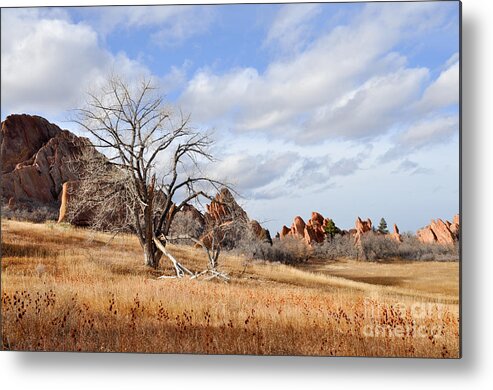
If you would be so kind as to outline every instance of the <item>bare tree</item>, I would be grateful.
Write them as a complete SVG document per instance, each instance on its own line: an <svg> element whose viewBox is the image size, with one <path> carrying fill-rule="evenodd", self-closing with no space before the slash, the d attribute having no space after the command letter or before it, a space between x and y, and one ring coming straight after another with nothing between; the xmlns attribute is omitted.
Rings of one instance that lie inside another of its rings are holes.
<svg viewBox="0 0 493 390"><path fill-rule="evenodd" d="M86 203L86 212L92 212L92 224L108 224L113 217L117 222L112 229L131 231L136 234L143 250L145 264L156 269L163 254L171 260L179 277L192 273L177 261L166 249L167 240L173 219L181 209L189 203L204 198L212 199L208 192L225 185L200 173L200 163L213 160L209 150L212 142L209 136L192 128L189 123L190 116L176 115L164 104L164 100L150 80L145 80L134 87L119 77L113 75L97 93L89 93L85 107L76 110L74 121L89 133L96 148L104 152L106 158L92 152L89 164L81 175L78 197L81 203Z"/></svg>

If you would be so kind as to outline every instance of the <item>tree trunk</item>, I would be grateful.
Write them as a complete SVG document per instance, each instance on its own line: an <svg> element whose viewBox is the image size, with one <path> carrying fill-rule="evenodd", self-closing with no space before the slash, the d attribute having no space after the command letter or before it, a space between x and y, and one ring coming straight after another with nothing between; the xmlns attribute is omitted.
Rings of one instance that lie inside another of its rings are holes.
<svg viewBox="0 0 493 390"><path fill-rule="evenodd" d="M150 184L148 190L147 205L144 209L144 254L145 264L150 267L157 268L159 263L160 257L157 252L157 248L153 240L154 236L153 215L153 208L155 176L153 176Z"/></svg>
<svg viewBox="0 0 493 390"><path fill-rule="evenodd" d="M144 262L146 266L149 266L157 269L159 262L161 255L156 251L156 247L152 240L149 242L148 240L144 245Z"/></svg>

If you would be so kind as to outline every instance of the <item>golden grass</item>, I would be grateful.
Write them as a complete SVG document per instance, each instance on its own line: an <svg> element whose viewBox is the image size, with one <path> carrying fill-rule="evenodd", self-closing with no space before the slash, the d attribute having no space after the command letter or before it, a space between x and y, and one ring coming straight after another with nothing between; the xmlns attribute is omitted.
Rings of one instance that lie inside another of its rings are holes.
<svg viewBox="0 0 493 390"><path fill-rule="evenodd" d="M233 278L229 284L199 280L156 279L164 273L172 275L172 269L165 263L162 269L152 270L142 265L142 255L136 239L131 236L111 236L63 225L2 221L2 348L15 350L102 351L303 355L448 357L459 357L458 274L450 264L444 268L436 263L380 264L341 262L321 264L309 263L297 268L285 265L251 261L240 257L225 255L221 257L221 269ZM188 267L196 271L204 269L207 260L202 252L191 247L173 246L169 249ZM387 284L380 282L391 275L393 269L400 282ZM439 283L431 275L444 275Z"/></svg>

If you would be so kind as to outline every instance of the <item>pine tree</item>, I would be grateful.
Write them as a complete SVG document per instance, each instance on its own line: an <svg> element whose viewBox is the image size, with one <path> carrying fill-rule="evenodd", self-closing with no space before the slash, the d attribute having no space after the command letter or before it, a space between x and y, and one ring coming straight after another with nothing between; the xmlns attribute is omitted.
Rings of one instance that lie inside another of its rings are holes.
<svg viewBox="0 0 493 390"><path fill-rule="evenodd" d="M340 233L340 229L336 226L332 219L329 219L327 224L324 228L324 230L327 236L332 240L335 235L336 234Z"/></svg>
<svg viewBox="0 0 493 390"><path fill-rule="evenodd" d="M383 217L382 217L379 224L377 231L382 234L387 234L389 233L387 225L387 223Z"/></svg>

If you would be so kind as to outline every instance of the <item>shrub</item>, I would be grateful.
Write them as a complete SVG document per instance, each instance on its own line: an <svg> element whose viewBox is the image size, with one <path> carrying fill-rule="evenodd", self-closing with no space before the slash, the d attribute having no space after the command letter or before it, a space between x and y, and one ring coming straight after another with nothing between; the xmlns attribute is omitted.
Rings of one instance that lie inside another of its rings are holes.
<svg viewBox="0 0 493 390"><path fill-rule="evenodd" d="M249 258L276 262L280 262L286 264L292 264L301 263L307 261L311 255L309 247L301 240L295 238L287 237L282 240L274 239L272 245L255 239L251 240L241 240L236 247L235 251Z"/></svg>
<svg viewBox="0 0 493 390"><path fill-rule="evenodd" d="M403 235L403 242L399 243L393 240L388 235L370 233L362 235L360 247L354 244L354 236L348 235L337 235L332 239L314 247L312 256L321 259L334 260L344 258L359 260L374 261L390 259L417 260L424 261L457 261L459 257L458 254L458 245L450 245L426 244L419 241L414 235L408 234Z"/></svg>
<svg viewBox="0 0 493 390"><path fill-rule="evenodd" d="M458 261L459 257L459 244L451 245L429 244L420 242L414 235L408 234L403 236L403 243L399 244L398 256L401 258L410 260L433 261Z"/></svg>
<svg viewBox="0 0 493 390"><path fill-rule="evenodd" d="M422 243L413 235L408 234L403 236L403 242L399 243L385 236L372 234L367 234L362 237L361 244L361 250L363 259L372 261L389 259L390 258L398 258L408 260L435 261L458 261L458 245L446 245Z"/></svg>
<svg viewBox="0 0 493 390"><path fill-rule="evenodd" d="M399 247L399 243L383 235L371 234L364 234L361 238L361 243L360 248L363 259L373 261L381 259L385 259L398 257Z"/></svg>
<svg viewBox="0 0 493 390"><path fill-rule="evenodd" d="M38 223L44 222L50 220L58 221L59 209L54 207L43 206L29 205L30 206L20 207L15 209L11 209L8 207L2 207L2 218L8 219L12 219L22 221L26 221Z"/></svg>
<svg viewBox="0 0 493 390"><path fill-rule="evenodd" d="M350 235L336 235L330 240L326 241L320 245L316 245L313 250L313 256L317 258L333 260L341 258L348 258L357 259L359 255L359 250L354 244L354 237Z"/></svg>
<svg viewBox="0 0 493 390"><path fill-rule="evenodd" d="M198 239L203 232L203 228L197 219L193 218L192 214L188 212L178 212L174 218L171 224L170 233L169 235L173 237L178 236L189 236ZM184 239L179 241L182 244L189 245L193 245L195 244L192 240L188 239Z"/></svg>

